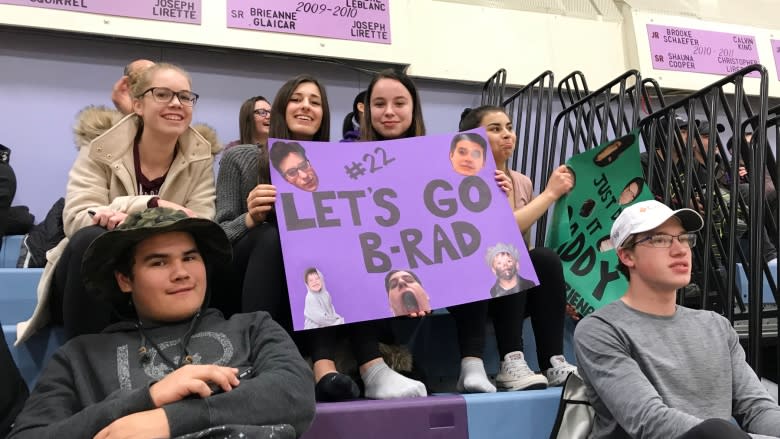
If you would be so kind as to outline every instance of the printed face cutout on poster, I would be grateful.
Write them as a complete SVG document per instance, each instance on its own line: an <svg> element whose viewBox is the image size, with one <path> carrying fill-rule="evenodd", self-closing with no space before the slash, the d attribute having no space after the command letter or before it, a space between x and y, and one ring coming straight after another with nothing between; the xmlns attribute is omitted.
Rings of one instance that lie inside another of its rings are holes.
<svg viewBox="0 0 780 439"><path fill-rule="evenodd" d="M567 161L567 165L575 175L576 183L572 191L558 201L554 209L552 221L545 244L556 251L562 259L566 289L567 302L573 305L581 315L585 315L621 297L628 286L627 280L617 269L618 258L611 246L609 236L613 222L625 207L639 201L653 199L652 194L645 182L641 167L637 132L605 143L595 148L574 156Z"/></svg>
<svg viewBox="0 0 780 439"><path fill-rule="evenodd" d="M438 135L377 142L304 142L270 139L271 176L278 193L275 208L278 221L294 328L300 330L411 314L518 292L536 285L538 281L505 193L498 188L494 177L495 165L483 128L472 132Z"/></svg>

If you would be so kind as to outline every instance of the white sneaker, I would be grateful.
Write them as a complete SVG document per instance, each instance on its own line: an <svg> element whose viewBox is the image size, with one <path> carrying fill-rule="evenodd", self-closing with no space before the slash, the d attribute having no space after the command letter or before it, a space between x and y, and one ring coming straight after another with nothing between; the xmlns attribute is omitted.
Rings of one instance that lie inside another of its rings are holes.
<svg viewBox="0 0 780 439"><path fill-rule="evenodd" d="M521 351L515 351L505 355L504 361L500 362L500 367L498 375L496 377L496 387L501 390L513 391L517 390L538 389L544 389L548 387L548 382L544 375L534 373L528 366Z"/></svg>
<svg viewBox="0 0 780 439"><path fill-rule="evenodd" d="M560 355L555 355L550 358L550 362L552 367L547 370L545 374L549 382L549 386L562 386L565 382L571 372L579 376L578 373L577 367L567 362L564 356Z"/></svg>

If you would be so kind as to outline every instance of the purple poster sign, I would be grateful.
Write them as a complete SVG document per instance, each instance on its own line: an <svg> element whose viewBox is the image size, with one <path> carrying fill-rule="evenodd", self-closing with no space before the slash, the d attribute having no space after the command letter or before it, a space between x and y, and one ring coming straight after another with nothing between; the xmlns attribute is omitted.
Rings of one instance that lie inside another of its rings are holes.
<svg viewBox="0 0 780 439"><path fill-rule="evenodd" d="M64 10L116 16L193 24L201 24L201 0L134 0L130 1L104 0L0 0L0 4L20 5L40 8Z"/></svg>
<svg viewBox="0 0 780 439"><path fill-rule="evenodd" d="M320 0L310 1L288 0L227 0L227 27L315 36L387 44L391 43L389 8L390 0Z"/></svg>
<svg viewBox="0 0 780 439"><path fill-rule="evenodd" d="M773 53L778 80L780 80L780 40L771 40L772 51Z"/></svg>
<svg viewBox="0 0 780 439"><path fill-rule="evenodd" d="M752 36L669 26L648 24L647 31L653 65L655 69L726 75L730 74L750 65L760 63L755 38ZM750 76L759 76L757 72Z"/></svg>
<svg viewBox="0 0 780 439"><path fill-rule="evenodd" d="M277 188L276 209L283 251L294 329L299 330L411 314L518 292L536 285L538 281L506 196L498 187L494 178L495 165L482 129L456 139L454 134L430 136L379 142L336 143L271 140L272 179ZM450 161L452 141L471 158Z"/></svg>

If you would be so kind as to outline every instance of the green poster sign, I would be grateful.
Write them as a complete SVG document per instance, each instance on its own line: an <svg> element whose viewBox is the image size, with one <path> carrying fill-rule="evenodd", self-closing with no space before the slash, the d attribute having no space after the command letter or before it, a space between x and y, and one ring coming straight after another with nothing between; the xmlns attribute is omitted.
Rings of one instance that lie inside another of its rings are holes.
<svg viewBox="0 0 780 439"><path fill-rule="evenodd" d="M580 314L585 315L621 297L628 286L627 280L617 270L618 259L609 242L609 236L612 225L624 207L639 201L653 199L652 194L644 181L641 167L637 130L630 134L570 158L567 165L575 175L575 187L556 203L550 228L547 237L546 246L557 251L562 259L567 290L566 294L568 302L574 306Z"/></svg>

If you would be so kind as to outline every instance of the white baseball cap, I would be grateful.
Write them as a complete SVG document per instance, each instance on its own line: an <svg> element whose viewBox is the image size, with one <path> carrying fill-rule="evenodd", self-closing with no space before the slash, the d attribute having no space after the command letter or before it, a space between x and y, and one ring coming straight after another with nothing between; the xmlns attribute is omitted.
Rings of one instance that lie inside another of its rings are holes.
<svg viewBox="0 0 780 439"><path fill-rule="evenodd" d="M700 230L703 226L703 220L700 214L693 210L688 208L673 210L664 204L655 200L649 200L636 203L624 209L612 225L610 236L613 249L619 249L631 235L651 230L659 226L673 216L679 218L684 229L688 232L694 232Z"/></svg>

